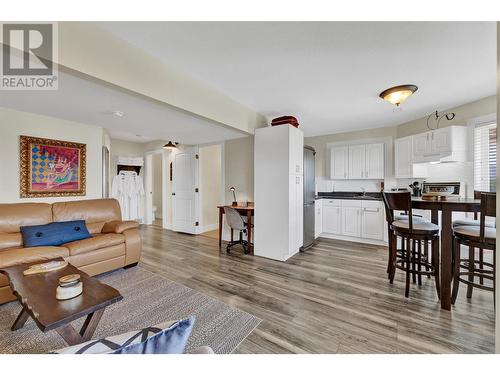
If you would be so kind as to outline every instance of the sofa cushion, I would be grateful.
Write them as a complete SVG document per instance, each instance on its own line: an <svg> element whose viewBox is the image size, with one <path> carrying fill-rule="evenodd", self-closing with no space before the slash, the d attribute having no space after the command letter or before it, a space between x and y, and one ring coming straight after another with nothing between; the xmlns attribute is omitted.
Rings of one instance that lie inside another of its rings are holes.
<svg viewBox="0 0 500 375"><path fill-rule="evenodd" d="M0 204L0 233L13 233L20 232L20 226L41 225L52 222L52 212L51 205L46 203L17 203L15 204Z"/></svg>
<svg viewBox="0 0 500 375"><path fill-rule="evenodd" d="M0 233L0 251L4 249L14 248L18 248L22 247L23 242L22 240L22 236L20 232L16 232L18 233Z"/></svg>
<svg viewBox="0 0 500 375"><path fill-rule="evenodd" d="M117 200L113 199L94 199L92 200L86 200L63 202L57 202L52 204L53 221L85 220L88 228L91 234L100 233L105 223L115 220L121 220L121 215L120 206Z"/></svg>
<svg viewBox="0 0 500 375"><path fill-rule="evenodd" d="M72 242L66 243L65 245L69 250L71 256L80 254L115 245L121 244L125 242L125 236L121 234L110 233L106 234L99 234L89 238Z"/></svg>
<svg viewBox="0 0 500 375"><path fill-rule="evenodd" d="M91 237L83 220L75 220L77 221L57 222L44 225L30 226L23 226L20 228L23 239L23 243L25 247L46 246L59 246L69 242L85 239Z"/></svg>
<svg viewBox="0 0 500 375"><path fill-rule="evenodd" d="M69 256L69 251L66 247L56 246L49 246L45 247L34 247L11 249L0 251L0 268L3 268L24 263L30 263L32 262L48 260L60 257L65 258Z"/></svg>
<svg viewBox="0 0 500 375"><path fill-rule="evenodd" d="M54 353L63 354L183 354L189 337L194 325L195 317L181 320L165 322L158 325L145 328L98 340L93 340L58 350Z"/></svg>

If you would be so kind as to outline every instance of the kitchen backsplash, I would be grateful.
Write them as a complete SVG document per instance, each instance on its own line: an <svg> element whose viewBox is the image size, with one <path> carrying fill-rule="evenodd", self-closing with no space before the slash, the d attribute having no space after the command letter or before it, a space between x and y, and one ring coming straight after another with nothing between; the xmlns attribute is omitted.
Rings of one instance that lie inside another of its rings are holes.
<svg viewBox="0 0 500 375"><path fill-rule="evenodd" d="M316 177L316 192L348 191L356 191L358 192L364 189L368 192L379 192L381 180L330 180L320 177Z"/></svg>

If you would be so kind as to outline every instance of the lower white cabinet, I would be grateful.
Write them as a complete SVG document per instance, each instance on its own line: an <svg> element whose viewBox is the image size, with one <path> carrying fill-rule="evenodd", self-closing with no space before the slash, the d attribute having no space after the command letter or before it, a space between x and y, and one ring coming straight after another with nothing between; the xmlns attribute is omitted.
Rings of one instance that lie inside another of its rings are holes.
<svg viewBox="0 0 500 375"><path fill-rule="evenodd" d="M322 232L333 234L341 234L341 227L342 209L340 206L340 202L338 199L337 202L327 201L323 201L323 219Z"/></svg>
<svg viewBox="0 0 500 375"><path fill-rule="evenodd" d="M355 237L360 237L361 233L361 220L360 216L361 208L359 207L342 207L342 235L346 236Z"/></svg>
<svg viewBox="0 0 500 375"><path fill-rule="evenodd" d="M372 200L345 200L335 199L329 200L325 199L322 203L322 218L321 233L341 238L345 237L350 240L357 238L376 241L384 241L384 233L386 226L383 202ZM318 231L318 224L316 228Z"/></svg>
<svg viewBox="0 0 500 375"><path fill-rule="evenodd" d="M323 206L322 201L321 199L317 199L316 201L315 199L315 238L319 237L319 236L323 231L322 225L323 223Z"/></svg>
<svg viewBox="0 0 500 375"><path fill-rule="evenodd" d="M361 237L370 239L379 240L384 240L384 230L385 224L384 215L384 211L383 207L380 207L379 202L374 201L372 202L362 202L366 204L364 204L361 212L361 216L362 224L361 226L362 230Z"/></svg>

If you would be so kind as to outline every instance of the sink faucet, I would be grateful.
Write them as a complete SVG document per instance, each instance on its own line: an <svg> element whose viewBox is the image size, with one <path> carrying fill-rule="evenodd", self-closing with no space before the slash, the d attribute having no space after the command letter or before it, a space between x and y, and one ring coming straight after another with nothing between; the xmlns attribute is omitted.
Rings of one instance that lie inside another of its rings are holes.
<svg viewBox="0 0 500 375"><path fill-rule="evenodd" d="M362 187L361 186L362 194L363 192L362 196L365 197L366 195L366 188Z"/></svg>

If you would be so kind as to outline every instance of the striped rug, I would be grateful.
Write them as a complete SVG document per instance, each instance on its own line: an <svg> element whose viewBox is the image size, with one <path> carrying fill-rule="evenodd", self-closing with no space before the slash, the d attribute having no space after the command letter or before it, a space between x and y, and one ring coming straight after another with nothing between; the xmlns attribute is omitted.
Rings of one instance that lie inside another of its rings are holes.
<svg viewBox="0 0 500 375"><path fill-rule="evenodd" d="M157 324L165 321L195 316L196 323L187 347L187 353L199 346L210 346L216 353L225 354L230 353L262 322L257 317L232 307L220 301L139 267L126 270L119 270L99 276L101 281L114 287L124 296L123 300L107 308L94 334L94 338L101 338ZM20 310L20 304L16 301L0 305L0 353L46 353L67 346L64 340L54 331L43 334L30 318L22 329L12 332L10 328ZM73 323L76 329L82 326L83 318Z"/></svg>

